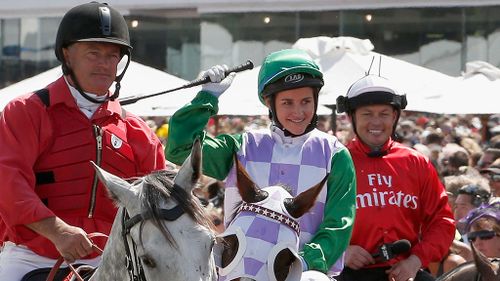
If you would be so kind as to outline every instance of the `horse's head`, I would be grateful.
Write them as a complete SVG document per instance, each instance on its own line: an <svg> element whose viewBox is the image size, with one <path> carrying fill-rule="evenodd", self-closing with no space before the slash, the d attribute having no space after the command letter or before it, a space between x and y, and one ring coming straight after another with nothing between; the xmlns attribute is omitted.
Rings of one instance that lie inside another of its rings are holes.
<svg viewBox="0 0 500 281"><path fill-rule="evenodd" d="M282 186L271 186L260 188L254 183L237 158L235 157L236 172L238 189L243 201L234 217L226 230L220 237L224 239L219 249L220 261L220 280L262 280L285 281L300 280L302 265L297 253L299 245L299 235L300 231L298 219L314 206L315 201L326 181L328 175L319 183L294 197Z"/></svg>
<svg viewBox="0 0 500 281"><path fill-rule="evenodd" d="M121 268L127 273L124 260L127 256L133 266L129 268L129 272L141 279L150 280L216 280L216 275L212 252L214 237L210 227L207 215L197 199L193 196L192 191L201 174L201 146L198 140L194 145L190 156L186 160L178 172L166 170L153 173L138 179L131 183L111 174L96 166L97 173L100 179L107 188L111 197L120 208L114 223L103 256L103 264L110 263L111 269L117 271ZM116 279L118 276L105 275L98 280L128 280L128 273L126 279ZM108 251L108 246L115 249Z"/></svg>

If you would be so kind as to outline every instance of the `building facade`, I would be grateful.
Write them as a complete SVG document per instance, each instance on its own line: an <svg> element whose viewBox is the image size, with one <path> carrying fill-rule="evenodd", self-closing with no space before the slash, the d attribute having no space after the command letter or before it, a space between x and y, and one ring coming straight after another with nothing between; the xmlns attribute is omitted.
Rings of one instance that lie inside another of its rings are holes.
<svg viewBox="0 0 500 281"><path fill-rule="evenodd" d="M211 0L172 1L146 0L141 1L117 0L107 2L123 12L129 25L133 51L132 59L188 80L194 79L200 71L215 64L237 65L251 58L258 65L268 53L292 46L299 38L321 36L349 36L371 40L377 52L392 56L454 76L459 76L466 62L477 60L485 61L499 67L500 61L500 1L403 1L385 1L363 0L352 1L330 0L277 0L273 1ZM76 5L88 1L52 0L49 4L34 0L19 0L1 4L0 10L0 88L58 65L53 49L58 25L64 12Z"/></svg>

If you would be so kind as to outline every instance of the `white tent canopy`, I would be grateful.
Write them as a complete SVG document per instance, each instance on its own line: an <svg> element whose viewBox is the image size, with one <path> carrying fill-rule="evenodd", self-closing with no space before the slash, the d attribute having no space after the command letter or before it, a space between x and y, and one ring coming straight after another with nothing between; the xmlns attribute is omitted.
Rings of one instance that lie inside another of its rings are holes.
<svg viewBox="0 0 500 281"><path fill-rule="evenodd" d="M369 70L371 74L380 75L389 79L398 85L407 96L409 110L427 111L425 107L418 109L413 101L424 94L431 95L440 94L448 90L450 86L456 84L456 80L451 76L397 59L374 52L372 43L368 39L363 40L350 37L316 37L300 39L292 47L307 51L319 65L324 74L325 85L320 94L320 103L327 104L334 104L338 96L346 94L351 84L365 76Z"/></svg>
<svg viewBox="0 0 500 281"><path fill-rule="evenodd" d="M390 79L400 87L407 96L408 102L407 110L435 113L450 114L483 114L500 113L500 70L484 62L472 62L467 64L467 70L463 77L452 77L439 72L416 65L394 58L373 52L373 46L370 41L349 37L316 37L300 39L292 47L305 50L313 57L324 73L325 85L320 93L320 104L335 104L336 98L340 95L345 95L350 85L357 80L364 76L369 69L371 74L379 74Z"/></svg>
<svg viewBox="0 0 500 281"><path fill-rule="evenodd" d="M131 62L127 71L121 83L120 98L157 93L182 86L188 83L186 80L176 77L164 72L141 64L136 62ZM257 95L257 78L258 68L251 71L242 72L237 74L235 81L243 81L243 84L239 86L231 86L229 90L220 97L219 110L219 115L266 115L268 111L266 107L259 102ZM184 89L141 100L133 104L123 106L128 110L133 113L140 116L170 116L181 107L190 102L201 88L201 86ZM2 111L6 104L17 96L38 90L44 87L62 75L61 67L59 66L47 71L9 86L0 90L0 111ZM319 109L322 114L330 114L329 109L322 107Z"/></svg>
<svg viewBox="0 0 500 281"><path fill-rule="evenodd" d="M455 78L457 83L445 92L436 95L426 94L416 100L416 107L421 108L426 108L429 112L448 114L493 114L500 113L500 69L497 68L485 62L479 61L474 61L466 64L466 70L461 77Z"/></svg>
<svg viewBox="0 0 500 281"><path fill-rule="evenodd" d="M141 64L136 62L131 62L121 83L120 98L134 95L149 94L163 91L184 85L187 81L164 72ZM130 105L124 106L127 110L141 116L164 116L173 114L177 109L191 100L199 89L191 88L192 89L181 90L176 92L142 100ZM18 96L41 89L58 78L63 74L60 66L54 68L42 73L9 86L0 90L0 111L2 111L6 104L13 99Z"/></svg>
<svg viewBox="0 0 500 281"><path fill-rule="evenodd" d="M500 113L500 70L483 63L468 64L468 69L464 77L456 78L400 60L373 52L371 41L348 37L316 37L300 39L295 43L294 48L304 49L313 57L324 73L325 85L320 93L318 113L322 115L330 114L331 110L321 105L333 105L339 95L345 95L350 85L358 79L364 76L372 64L370 73L379 74L396 82L407 95L408 101L408 110L436 113L463 114L479 114ZM260 66L252 70L238 73L229 89L220 98L219 115L265 115L268 111L266 107L260 103L257 93L257 78ZM187 81L158 70L132 61L122 81L120 97L157 93L185 85ZM202 87L198 86L141 100L133 104L125 106L126 109L140 116L169 116L192 99ZM9 101L18 96L44 87L62 75L60 66L12 85L0 90L0 112Z"/></svg>

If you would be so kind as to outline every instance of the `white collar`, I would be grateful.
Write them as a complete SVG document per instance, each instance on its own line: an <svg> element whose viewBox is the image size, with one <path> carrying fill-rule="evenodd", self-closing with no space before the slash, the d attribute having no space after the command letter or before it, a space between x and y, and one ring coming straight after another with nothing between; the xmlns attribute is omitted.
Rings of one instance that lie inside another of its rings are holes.
<svg viewBox="0 0 500 281"><path fill-rule="evenodd" d="M89 119L95 112L99 107L102 104L97 104L90 101L83 97L76 88L71 85L68 81L65 75L64 77L65 81L68 86L69 89L72 96L73 96L78 107ZM107 97L108 96L103 96L92 94L93 93L83 92L86 94L95 99L99 101L104 101Z"/></svg>
<svg viewBox="0 0 500 281"><path fill-rule="evenodd" d="M304 141L310 137L311 133L318 129L315 129L303 135L294 137L290 136L285 136L285 132L275 125L271 125L270 129L272 133L273 139L275 139L278 143L282 144L295 145L304 143Z"/></svg>

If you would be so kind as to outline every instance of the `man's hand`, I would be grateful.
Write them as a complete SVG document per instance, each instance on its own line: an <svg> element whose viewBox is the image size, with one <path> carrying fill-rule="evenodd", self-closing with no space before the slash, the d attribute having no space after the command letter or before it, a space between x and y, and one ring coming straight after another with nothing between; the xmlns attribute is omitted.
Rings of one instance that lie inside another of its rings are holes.
<svg viewBox="0 0 500 281"><path fill-rule="evenodd" d="M406 259L399 262L395 264L388 270L386 272L389 276L389 281L413 281L417 273L421 266L421 262L419 258L415 255L411 255Z"/></svg>
<svg viewBox="0 0 500 281"><path fill-rule="evenodd" d="M66 262L71 263L78 259L84 258L93 252L92 243L87 237L87 233L81 228L69 225L57 217L52 217L33 223L27 225L29 228L50 240L54 245Z"/></svg>
<svg viewBox="0 0 500 281"><path fill-rule="evenodd" d="M358 270L370 264L374 264L376 262L375 261L371 254L361 247L356 245L349 245L347 249L346 250L345 260L346 260L345 264L350 268L356 270Z"/></svg>
<svg viewBox="0 0 500 281"><path fill-rule="evenodd" d="M231 73L226 77L225 73L228 69L228 65L217 65L212 67L208 70L201 73L201 77L209 77L211 82L202 85L202 91L208 92L217 98L228 89L232 82L235 76L235 73Z"/></svg>

